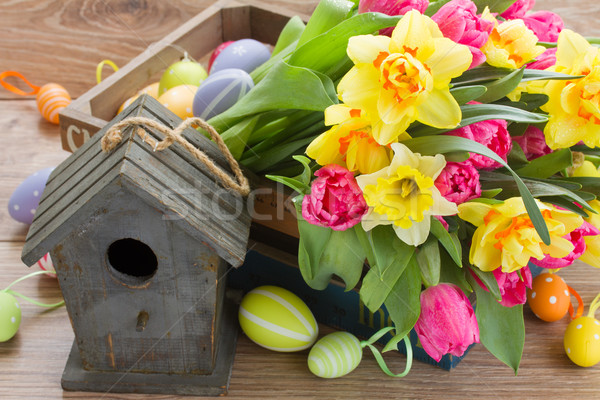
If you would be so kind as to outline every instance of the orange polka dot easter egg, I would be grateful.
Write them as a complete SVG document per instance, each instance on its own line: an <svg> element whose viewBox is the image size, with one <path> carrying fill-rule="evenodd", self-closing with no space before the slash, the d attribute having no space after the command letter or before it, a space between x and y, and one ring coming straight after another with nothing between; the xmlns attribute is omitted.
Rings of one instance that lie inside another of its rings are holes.
<svg viewBox="0 0 600 400"><path fill-rule="evenodd" d="M543 273L534 278L532 282L532 288L527 290L527 297L529 306L536 316L541 319L548 322L553 322L562 319L568 311L570 300L570 295L568 287L566 283L562 278L555 274Z"/></svg>
<svg viewBox="0 0 600 400"><path fill-rule="evenodd" d="M59 112L71 103L71 98L66 89L61 85L53 83L48 83L40 88L36 96L36 100L38 109L44 118L50 122L55 124L59 124Z"/></svg>

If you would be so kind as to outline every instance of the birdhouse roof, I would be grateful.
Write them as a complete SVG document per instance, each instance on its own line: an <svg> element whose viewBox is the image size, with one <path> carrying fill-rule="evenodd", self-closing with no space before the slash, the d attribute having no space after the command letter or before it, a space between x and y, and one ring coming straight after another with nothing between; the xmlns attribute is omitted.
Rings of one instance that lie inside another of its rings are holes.
<svg viewBox="0 0 600 400"><path fill-rule="evenodd" d="M27 265L31 265L56 246L78 227L87 221L98 208L98 201L110 202L99 197L105 188L111 185L119 185L135 194L141 201L159 210L192 237L214 249L218 255L234 266L240 266L245 256L251 220L244 199L238 194L223 187L205 165L192 156L186 149L176 143L161 151L155 151L134 132L135 127L124 129L122 141L109 153L102 152L100 141L105 132L114 124L127 117L134 116L151 118L173 128L183 121L148 96L141 96L55 169L48 180L33 222L29 230L21 258ZM197 131L189 128L182 135L192 144L203 151L223 170L231 173L228 163L216 145ZM162 141L163 135L145 127L149 136Z"/></svg>

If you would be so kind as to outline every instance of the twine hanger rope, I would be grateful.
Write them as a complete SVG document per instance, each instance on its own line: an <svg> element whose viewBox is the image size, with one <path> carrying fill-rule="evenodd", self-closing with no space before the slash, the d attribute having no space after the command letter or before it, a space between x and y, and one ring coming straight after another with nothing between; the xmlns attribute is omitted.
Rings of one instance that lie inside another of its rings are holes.
<svg viewBox="0 0 600 400"><path fill-rule="evenodd" d="M176 143L182 146L198 160L204 164L225 186L238 192L243 196L247 196L250 192L250 186L240 167L221 137L213 127L200 118L195 117L184 120L179 126L174 129L156 121L145 117L129 117L111 126L101 139L101 144L103 152L109 152L117 146L123 139L122 131L129 126L137 126L136 133L156 151L161 151ZM235 180L221 168L205 153L194 146L182 136L182 132L193 125L197 125L208 132L226 158L237 180ZM146 126L160 132L166 137L162 140L158 141L151 137L142 126Z"/></svg>

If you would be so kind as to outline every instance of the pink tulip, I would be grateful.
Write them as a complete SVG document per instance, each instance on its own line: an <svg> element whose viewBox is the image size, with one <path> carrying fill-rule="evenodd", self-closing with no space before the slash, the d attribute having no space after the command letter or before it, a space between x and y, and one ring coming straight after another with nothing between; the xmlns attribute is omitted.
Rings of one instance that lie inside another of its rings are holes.
<svg viewBox="0 0 600 400"><path fill-rule="evenodd" d="M452 202L460 204L474 198L481 197L481 188L478 171L468 162L448 162L436 180L435 185L438 189L443 197Z"/></svg>
<svg viewBox="0 0 600 400"><path fill-rule="evenodd" d="M409 11L414 9L420 12L421 14L425 12L429 4L429 0L360 0L358 10L359 13L372 12L377 12L392 16L403 15ZM390 36L394 28L390 27L391 28L382 29L379 33L383 35Z"/></svg>
<svg viewBox="0 0 600 400"><path fill-rule="evenodd" d="M479 331L477 321L472 307L466 296L457 285L446 283L441 283L424 290L420 295L421 307L421 313L414 328L425 351L434 359L439 362L444 354L449 353L456 356L462 356L466 350L471 344L479 342Z"/></svg>
<svg viewBox="0 0 600 400"><path fill-rule="evenodd" d="M493 151L505 161L512 147L512 141L509 133L507 129L507 122L504 120L486 120L462 127L446 133L448 135L458 136L473 140L484 145ZM499 168L501 164L485 156L479 154L471 153L469 160L474 167L478 169L491 170Z"/></svg>
<svg viewBox="0 0 600 400"><path fill-rule="evenodd" d="M537 36L539 41L548 42L556 42L560 33L564 27L564 24L560 16L555 13L548 11L540 11L528 14L522 17L522 19L527 27Z"/></svg>
<svg viewBox="0 0 600 400"><path fill-rule="evenodd" d="M500 304L506 307L511 307L515 305L524 304L527 299L526 292L527 288L531 288L532 284L532 277L531 272L528 266L520 268L519 272L516 271L507 273L503 271L499 268L493 271L494 276L496 279L500 290L501 298ZM520 271L521 276L518 275Z"/></svg>
<svg viewBox="0 0 600 400"><path fill-rule="evenodd" d="M552 149L547 146L543 132L538 128L531 125L527 129L522 136L516 136L512 137L513 141L517 142L524 152L526 157L529 161L547 154L551 153Z"/></svg>
<svg viewBox="0 0 600 400"><path fill-rule="evenodd" d="M513 19L522 18L527 12L533 8L535 4L535 0L517 0L502 13L500 14L502 18L509 19Z"/></svg>
<svg viewBox="0 0 600 400"><path fill-rule="evenodd" d="M523 304L527 301L526 292L527 288L531 288L532 282L532 277L531 272L528 266L524 266L519 271L507 272L502 272L501 268L497 268L493 273L498 285L501 296L500 304L506 307L511 307L519 304ZM480 287L489 292L489 290L476 274L470 270L471 275L476 281Z"/></svg>
<svg viewBox="0 0 600 400"><path fill-rule="evenodd" d="M555 65L556 63L556 55L557 47L551 48L546 49L544 53L536 57L536 61L526 64L526 68L531 69L544 70Z"/></svg>
<svg viewBox="0 0 600 400"><path fill-rule="evenodd" d="M311 193L305 196L302 203L302 215L305 220L312 224L327 227L340 231L345 230L357 224L368 209L367 205L361 190L351 172L337 164L331 164L319 169L315 174L316 178L311 185Z"/></svg>
<svg viewBox="0 0 600 400"><path fill-rule="evenodd" d="M575 247L572 252L563 258L554 258L548 255L547 255L541 260L531 258L531 262L536 265L543 268L554 269L562 268L570 265L585 252L586 249L585 236L592 236L600 234L600 230L592 225L588 222L584 221L582 225L563 238L571 241Z"/></svg>
<svg viewBox="0 0 600 400"><path fill-rule="evenodd" d="M477 15L477 6L470 0L452 0L440 8L432 17L432 18L438 25L443 35L457 43L468 46L473 56L472 62L469 68L472 68L484 62L486 58L480 48L487 42L488 38L494 27L493 22L483 19Z"/></svg>

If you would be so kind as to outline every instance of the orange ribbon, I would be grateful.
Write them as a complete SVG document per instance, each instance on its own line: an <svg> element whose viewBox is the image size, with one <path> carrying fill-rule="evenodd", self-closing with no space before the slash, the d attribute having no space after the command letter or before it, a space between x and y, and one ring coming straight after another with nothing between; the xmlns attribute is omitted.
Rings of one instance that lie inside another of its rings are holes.
<svg viewBox="0 0 600 400"><path fill-rule="evenodd" d="M569 313L571 317L571 319L575 319L581 317L583 313L584 309L584 304L582 299L580 296L574 289L567 285L567 287L569 291L569 293L575 297L578 303L577 311L576 314L573 306L571 302L569 305Z"/></svg>
<svg viewBox="0 0 600 400"><path fill-rule="evenodd" d="M39 92L40 88L39 86L34 85L27 80L21 73L14 71L5 71L0 74L0 84L6 89L13 93L24 96L35 95ZM20 79L24 81L32 90L30 93L26 92L9 83L4 81L4 79L9 77L15 77Z"/></svg>

